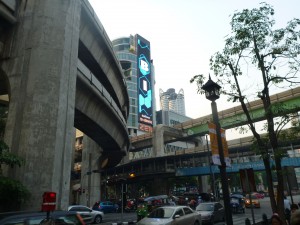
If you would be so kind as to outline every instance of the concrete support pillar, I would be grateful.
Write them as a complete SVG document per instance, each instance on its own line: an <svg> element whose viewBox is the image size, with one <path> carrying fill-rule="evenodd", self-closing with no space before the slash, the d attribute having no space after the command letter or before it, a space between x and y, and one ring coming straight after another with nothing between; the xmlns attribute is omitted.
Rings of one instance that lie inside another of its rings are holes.
<svg viewBox="0 0 300 225"><path fill-rule="evenodd" d="M100 170L99 159L101 155L101 149L98 144L88 137L84 135L83 142L82 162L81 173L82 171L81 180L81 189L85 188L85 193L82 194L80 200L81 204L91 207L95 202L100 200L101 192L100 194L101 188L101 175Z"/></svg>
<svg viewBox="0 0 300 225"><path fill-rule="evenodd" d="M74 115L76 82L81 0L45 0L41 1L33 0L30 1L20 1L20 6L18 12L18 22L11 33L11 46L5 50L6 59L1 61L1 69L8 77L10 88L10 98L8 119L6 124L5 141L9 146L12 152L25 159L25 165L9 170L10 176L22 182L31 191L31 199L27 206L21 207L27 210L40 210L44 191L53 191L57 193L57 209L66 209L69 203L71 161L75 135L74 130Z"/></svg>
<svg viewBox="0 0 300 225"><path fill-rule="evenodd" d="M159 157L164 155L164 133L163 126L161 125L157 125L153 130L153 137L152 141L153 147L153 157Z"/></svg>
<svg viewBox="0 0 300 225"><path fill-rule="evenodd" d="M210 190L210 185L208 183L208 176L198 176L198 182L199 192L208 192L209 188Z"/></svg>

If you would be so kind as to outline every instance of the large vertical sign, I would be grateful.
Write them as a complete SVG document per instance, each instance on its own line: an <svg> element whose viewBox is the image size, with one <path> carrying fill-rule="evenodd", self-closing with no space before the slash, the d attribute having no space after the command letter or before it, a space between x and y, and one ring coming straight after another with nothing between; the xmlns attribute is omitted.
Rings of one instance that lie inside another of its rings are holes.
<svg viewBox="0 0 300 225"><path fill-rule="evenodd" d="M138 35L136 35L137 51L137 62L138 92L138 118L140 125L140 129L147 131L152 130L153 124L152 102L152 98L151 71L150 42Z"/></svg>
<svg viewBox="0 0 300 225"><path fill-rule="evenodd" d="M219 152L217 136L216 131L216 125L213 123L208 123L209 133L210 137L210 141L212 154L212 160L213 164L217 165L221 165L220 157ZM220 128L222 144L223 149L224 159L226 166L231 166L231 164L228 151L228 147L225 134L225 129Z"/></svg>

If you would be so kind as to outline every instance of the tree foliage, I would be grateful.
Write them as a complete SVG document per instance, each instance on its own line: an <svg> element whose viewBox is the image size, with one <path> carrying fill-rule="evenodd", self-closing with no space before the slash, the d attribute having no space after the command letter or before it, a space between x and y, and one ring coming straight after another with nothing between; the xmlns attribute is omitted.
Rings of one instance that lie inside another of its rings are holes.
<svg viewBox="0 0 300 225"><path fill-rule="evenodd" d="M2 166L5 165L9 166L11 168L18 166L20 167L25 164L23 159L9 152L9 148L3 140L5 126L6 116L6 108L0 106L0 212L3 211L19 210L21 204L25 203L30 197L30 193L26 187L22 183L18 181L2 175Z"/></svg>
<svg viewBox="0 0 300 225"><path fill-rule="evenodd" d="M225 38L225 46L223 50L216 53L210 58L210 66L215 75L218 79L218 83L223 87L223 94L227 95L228 101L235 102L240 102L242 108L247 118L247 124L255 139L256 143L257 149L262 156L266 169L268 185L271 199L271 205L274 212L278 212L283 219L283 179L281 171L281 159L285 155L279 147L278 142L282 130L293 118L294 113L299 111L299 106L295 105L293 112L282 103L271 101L270 95L282 88L287 89L300 84L300 78L299 74L300 62L299 58L300 50L300 19L293 19L288 22L285 28L274 29L275 24L273 7L265 3L261 3L259 8L249 9L245 9L240 12L235 12L230 22L231 28L231 34ZM260 135L258 131L247 104L248 102L259 98L263 102L264 113L266 120L265 127L267 134L267 138ZM270 148L272 148L275 154L276 175L278 180L277 194L277 202L275 201L273 188L272 175L270 165ZM190 82L196 82L198 88L197 93L203 93L202 88L205 76L201 74L193 77Z"/></svg>
<svg viewBox="0 0 300 225"><path fill-rule="evenodd" d="M16 180L6 177L0 175L0 212L3 211L14 211L19 210L21 205L25 203L30 197L30 193L26 187L20 182Z"/></svg>

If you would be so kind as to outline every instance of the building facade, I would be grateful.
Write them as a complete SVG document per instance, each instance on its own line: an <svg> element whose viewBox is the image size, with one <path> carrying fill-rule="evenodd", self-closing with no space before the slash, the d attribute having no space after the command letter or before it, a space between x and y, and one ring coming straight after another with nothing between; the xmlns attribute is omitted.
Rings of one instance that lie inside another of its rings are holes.
<svg viewBox="0 0 300 225"><path fill-rule="evenodd" d="M178 93L176 93L174 88L170 88L165 92L161 89L159 90L160 104L161 110L168 111L172 111L182 115L185 115L185 104L184 93L183 89L180 89Z"/></svg>
<svg viewBox="0 0 300 225"><path fill-rule="evenodd" d="M150 42L137 34L127 37L123 37L113 40L112 43L114 51L119 60L125 76L130 102L130 106L129 115L127 123L129 133L132 137L146 132L151 132L156 123L155 113L156 109L155 104L155 91L154 93L155 75L153 63L151 56Z"/></svg>

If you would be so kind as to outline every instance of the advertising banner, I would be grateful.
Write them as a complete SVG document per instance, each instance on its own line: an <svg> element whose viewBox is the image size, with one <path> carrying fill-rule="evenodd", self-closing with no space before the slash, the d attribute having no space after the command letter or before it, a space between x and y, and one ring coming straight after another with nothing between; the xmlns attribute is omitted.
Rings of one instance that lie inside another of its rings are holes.
<svg viewBox="0 0 300 225"><path fill-rule="evenodd" d="M153 89L151 79L152 79L150 51L150 42L138 35L136 35L137 41L136 39L137 45L137 69L138 101L138 119L140 124L143 124L147 126L142 126L142 128L148 128L144 131L151 129L153 126L153 113L152 115L153 108L153 104L152 93Z"/></svg>
<svg viewBox="0 0 300 225"><path fill-rule="evenodd" d="M216 131L216 125L213 123L208 123L209 133L210 137L210 141L212 154L212 158L213 164L217 165L221 165L219 152L217 136ZM225 130L221 128L220 132L221 132L222 147L223 147L224 160L226 164L226 166L231 166L228 150L228 147L225 134Z"/></svg>

